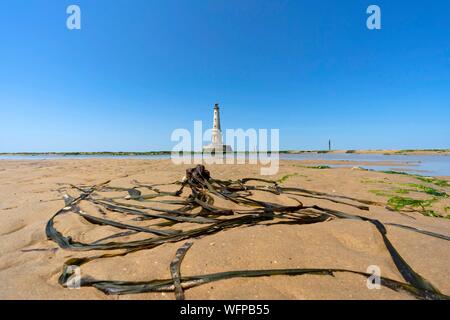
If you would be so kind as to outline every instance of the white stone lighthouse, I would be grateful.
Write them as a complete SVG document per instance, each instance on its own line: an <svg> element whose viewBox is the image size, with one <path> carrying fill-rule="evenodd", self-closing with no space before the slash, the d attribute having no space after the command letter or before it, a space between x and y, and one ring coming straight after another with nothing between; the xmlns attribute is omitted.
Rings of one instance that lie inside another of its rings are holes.
<svg viewBox="0 0 450 320"><path fill-rule="evenodd" d="M216 103L214 107L213 126L211 136L211 142L213 142L209 145L205 146L204 145L203 152L210 152L208 153L217 152L232 152L232 150L231 146L227 145L223 145L222 138L220 119L219 104Z"/></svg>

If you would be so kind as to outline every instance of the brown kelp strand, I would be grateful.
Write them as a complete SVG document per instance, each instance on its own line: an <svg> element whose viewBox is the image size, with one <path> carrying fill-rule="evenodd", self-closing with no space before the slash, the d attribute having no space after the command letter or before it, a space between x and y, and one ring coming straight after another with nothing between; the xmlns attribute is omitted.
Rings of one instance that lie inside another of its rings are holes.
<svg viewBox="0 0 450 320"><path fill-rule="evenodd" d="M283 275L288 276L315 275L333 276L337 273L349 273L359 275L368 278L371 274L351 270L341 269L306 269L297 268L293 269L276 269L254 270L241 270L229 271L211 274L176 278L134 282L130 281L98 280L86 277L81 279L80 285L83 287L88 287L92 286L109 295L118 295L157 292L175 292L178 300L184 298L182 291L195 287L206 284L211 282L235 278L279 276ZM419 289L409 284L383 277L380 277L380 285L384 286L397 292L403 291L418 299L448 300L450 297L436 292L431 292ZM66 265L60 282L64 286L73 274ZM188 246L184 245L177 254L185 254L187 249L193 244L189 243Z"/></svg>
<svg viewBox="0 0 450 320"><path fill-rule="evenodd" d="M173 281L176 298L178 300L184 300L184 294L183 289L181 285L180 278L180 269L181 263L187 251L194 244L191 242L186 242L184 245L177 250L174 260L172 261L170 265L170 269Z"/></svg>
<svg viewBox="0 0 450 320"><path fill-rule="evenodd" d="M201 217L193 217L185 214L184 212L176 210L165 210L157 208L148 207L145 209L156 211L168 213L167 215L161 214L154 214L137 209L128 208L121 204L120 205L113 202L101 201L96 200L92 200L93 203L100 205L107 209L111 211L119 212L127 214L140 216L149 219L163 219L173 221L182 222L186 222L202 224L208 224L213 223L219 220L209 218Z"/></svg>
<svg viewBox="0 0 450 320"><path fill-rule="evenodd" d="M440 234L433 232L428 231L416 228L409 226L399 224L391 223L386 223L386 225L392 226L405 229L411 231L419 233L433 237L450 241L450 237L445 235Z"/></svg>
<svg viewBox="0 0 450 320"><path fill-rule="evenodd" d="M335 219L349 219L369 223L377 230L396 267L406 283L383 278L381 284L393 290L404 291L420 299L447 299L430 282L415 272L390 242L385 225L377 220L316 205L306 206L296 197L310 197L334 202L364 211L368 211L370 205L380 205L373 202L344 196L328 194L299 188L281 186L275 181L265 179L249 178L234 180L219 180L213 178L203 165L187 170L183 181L164 184L150 184L133 181L134 188L127 188L108 186L109 182L94 186L72 186L81 193L77 198L65 196L65 207L57 212L46 224L46 236L64 249L78 251L117 251L67 260L58 282L65 287L72 274L73 266L80 266L95 260L122 256L142 250L149 250L166 243L188 241L187 245L180 248L169 268L173 279L153 280L145 282L106 281L89 278L82 278L81 285L94 287L108 294L125 294L164 291L174 291L178 300L184 297L184 290L209 282L238 277L257 277L283 275L295 276L305 274L332 275L337 272L348 272L370 277L364 272L336 269L304 269L248 270L231 271L214 274L185 277L180 275L180 266L184 256L191 245L190 241L233 228L260 225L268 227L275 224L297 225L319 223ZM88 243L75 240L72 236L61 233L55 226L55 221L73 213L93 225L106 226L118 229L116 232ZM275 195L282 195L296 202L292 205L286 205L254 199L255 192L269 192ZM450 240L447 236L399 224L385 224L387 225L445 240ZM83 208L86 204L97 209L101 216L85 212ZM104 196L105 192L117 194L112 197ZM142 238L133 240L133 236L140 234ZM220 206L215 203L216 198L221 200ZM122 217L113 219L113 213ZM152 225L141 225L146 222Z"/></svg>

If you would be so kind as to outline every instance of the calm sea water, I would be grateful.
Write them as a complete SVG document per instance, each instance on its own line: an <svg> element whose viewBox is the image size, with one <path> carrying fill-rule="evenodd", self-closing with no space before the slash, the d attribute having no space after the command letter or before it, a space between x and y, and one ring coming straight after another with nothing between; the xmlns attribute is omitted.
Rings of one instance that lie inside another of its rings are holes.
<svg viewBox="0 0 450 320"><path fill-rule="evenodd" d="M394 165L390 166L362 165L361 167L369 169L385 171L388 170L399 171L428 176L450 176L450 156L440 155L429 155L425 156L407 155L394 155L372 154L298 154L293 155L281 155L280 158L294 160L317 160L322 161L325 166L327 160L362 161L360 162L373 162L388 161L393 163ZM338 167L342 166L347 167L352 167L356 165L328 165L332 167Z"/></svg>
<svg viewBox="0 0 450 320"><path fill-rule="evenodd" d="M331 165L326 162L330 160L338 160L372 162L387 161L395 163L391 166L364 165L360 167L376 170L394 170L428 176L450 176L450 156L440 155L423 156L407 155L393 155L371 154L320 154L306 153L304 154L281 154L279 159L294 160L314 160L323 161L322 165L328 165L332 167L352 167L355 165ZM0 156L0 160L39 160L62 159L93 159L97 158L106 159L146 159L150 160L169 159L171 155L137 156L108 156L99 155L91 156L87 155L81 156L72 156L46 155L44 156ZM248 155L246 157L254 157L257 155ZM237 155L239 157L243 157L246 155ZM404 165L406 163L410 164L408 166ZM228 155L229 156L236 156L236 155Z"/></svg>

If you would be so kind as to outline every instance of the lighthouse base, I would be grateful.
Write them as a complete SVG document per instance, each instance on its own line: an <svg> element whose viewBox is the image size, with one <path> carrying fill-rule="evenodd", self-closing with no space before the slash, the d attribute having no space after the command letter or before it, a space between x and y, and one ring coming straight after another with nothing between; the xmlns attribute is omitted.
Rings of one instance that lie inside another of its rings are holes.
<svg viewBox="0 0 450 320"><path fill-rule="evenodd" d="M230 145L220 145L222 144L216 145L212 144L203 147L203 153L224 153L233 152L233 151Z"/></svg>

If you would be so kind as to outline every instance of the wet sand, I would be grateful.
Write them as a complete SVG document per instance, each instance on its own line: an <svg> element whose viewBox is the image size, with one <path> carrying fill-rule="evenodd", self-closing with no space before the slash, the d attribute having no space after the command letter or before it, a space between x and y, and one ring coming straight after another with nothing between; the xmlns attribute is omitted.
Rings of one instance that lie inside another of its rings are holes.
<svg viewBox="0 0 450 320"><path fill-rule="evenodd" d="M62 199L63 193L76 194L68 185L94 185L110 179L113 186L130 187L132 180L149 183L168 183L181 179L188 165L176 166L168 160L98 159L79 160L0 161L0 294L0 299L175 299L174 293L150 293L133 295L109 296L93 288L69 289L62 288L57 281L64 262L71 257L81 257L93 254L59 249L56 244L46 239L44 228L49 218L65 204ZM370 265L379 265L383 276L404 282L386 249L378 232L367 222L344 220L332 220L327 222L307 225L284 225L240 227L195 239L182 264L181 273L185 276L235 270L290 268L342 268L365 272ZM383 287L379 290L369 290L363 277L351 274L336 274L335 277L314 275L241 278L218 281L187 290L185 294L187 299L412 299L410 295ZM450 189L422 182L411 176L387 174L348 168L318 169L306 168L315 162L281 161L279 174L269 179L285 178L283 184L317 191L386 203L387 199L380 191L390 192L410 183L425 185L450 193ZM389 239L413 269L428 280L444 294L450 295L450 282L446 271L450 261L450 245L448 241L388 226ZM121 257L98 260L83 267L83 275L89 275L99 279L142 281L170 278L169 266L177 250L185 241L165 244L150 250L143 250ZM450 219L426 217L414 212L403 214L387 210L384 206L370 206L370 212L320 199L300 198L305 205L316 205L377 219L385 223L398 223L450 236ZM75 217L67 216L55 223L58 229L78 239L92 241L106 235L110 227L95 226ZM255 165L210 165L209 169L213 177L224 180L259 176L260 168ZM443 198L433 204L432 209L444 216L450 205L450 199ZM267 195L265 201L290 202L286 198ZM408 195L423 199L431 197L421 193ZM363 164L351 162L355 166Z"/></svg>

